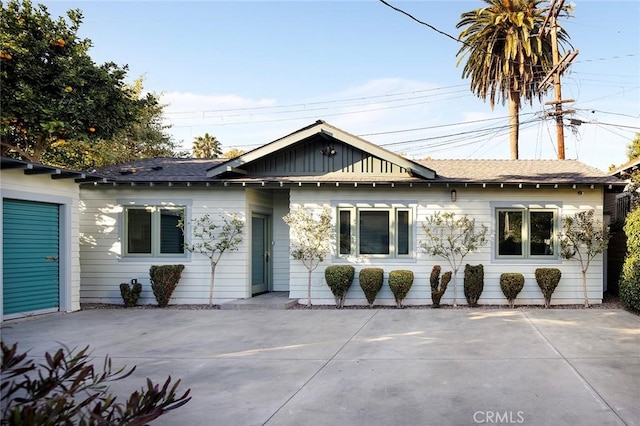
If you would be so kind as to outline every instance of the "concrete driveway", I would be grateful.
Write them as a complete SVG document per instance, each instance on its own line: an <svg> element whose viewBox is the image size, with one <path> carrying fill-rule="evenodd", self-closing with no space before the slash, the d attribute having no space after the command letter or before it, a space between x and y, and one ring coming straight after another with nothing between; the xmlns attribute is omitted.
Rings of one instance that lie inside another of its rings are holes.
<svg viewBox="0 0 640 426"><path fill-rule="evenodd" d="M187 405L158 419L153 425L462 425L485 424L567 425L640 425L640 317L621 310L518 309L514 310L427 309L236 311L209 310L107 309L55 315L2 323L2 338L5 343L17 342L34 357L56 349L59 341L72 348L89 344L98 363L109 353L115 366L138 365L135 376L110 387L115 394L126 394L143 386L146 376L160 382L168 376L182 378L184 389L191 388L193 399Z"/></svg>

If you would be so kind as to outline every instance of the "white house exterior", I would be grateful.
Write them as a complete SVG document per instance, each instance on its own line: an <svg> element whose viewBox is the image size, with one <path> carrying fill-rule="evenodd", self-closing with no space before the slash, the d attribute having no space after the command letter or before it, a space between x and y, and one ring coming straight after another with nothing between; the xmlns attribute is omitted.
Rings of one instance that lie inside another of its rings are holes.
<svg viewBox="0 0 640 426"><path fill-rule="evenodd" d="M0 320L48 312L80 310L79 214L79 183L98 180L97 176L5 158L2 158L0 174L0 219L0 235L2 242L2 256L0 263L2 310L0 314Z"/></svg>
<svg viewBox="0 0 640 426"><path fill-rule="evenodd" d="M516 302L520 304L543 304L543 298L533 276L537 267L558 267L563 276L552 299L553 304L570 304L583 302L580 262L562 259L559 255L558 239L562 217L593 208L599 220L606 220L603 200L625 183L581 163L570 160L408 160L320 121L232 160L172 159L153 159L105 168L99 172L108 182L84 183L80 191L80 226L81 302L121 303L119 284L136 279L144 285L141 303L154 303L147 274L151 265L184 263L185 268L171 304L207 304L209 292L209 259L182 250L183 237L174 223L183 214L188 222L207 213L214 218L234 214L244 221L243 241L237 251L224 253L216 272L215 304L271 291L288 292L291 298L304 300L307 296L307 270L290 256L289 229L281 218L297 205L320 211L323 206L330 206L335 226L331 236L332 252L312 275L312 300L314 304L334 304L334 299L324 280L324 267L335 264L353 264L357 277L348 294L346 305L367 304L357 279L358 271L367 266L381 267L385 270L385 284L375 303L389 306L395 302L386 282L390 270L412 269L416 278L404 304L411 305L431 304L429 277L433 266L441 264L443 272L450 269L445 260L424 254L419 247L425 236L421 224L427 216L444 211L468 216L489 227L488 244L468 256L464 263L484 265L485 285L479 304L506 304L498 282L501 272L519 272L525 275L525 285ZM600 255L588 270L587 283L590 303L601 303L605 266ZM504 241L515 232L520 240L514 249ZM458 303L464 303L461 269L458 284ZM441 302L452 303L453 282ZM191 238L189 228L183 238Z"/></svg>

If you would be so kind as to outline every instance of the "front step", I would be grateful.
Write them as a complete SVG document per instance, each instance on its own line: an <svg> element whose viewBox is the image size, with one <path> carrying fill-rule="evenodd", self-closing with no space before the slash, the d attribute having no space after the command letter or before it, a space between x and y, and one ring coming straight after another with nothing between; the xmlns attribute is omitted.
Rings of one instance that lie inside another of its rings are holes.
<svg viewBox="0 0 640 426"><path fill-rule="evenodd" d="M245 299L240 299L234 300L220 304L220 310L285 310L294 306L298 303L296 299L289 299L288 292L272 292Z"/></svg>

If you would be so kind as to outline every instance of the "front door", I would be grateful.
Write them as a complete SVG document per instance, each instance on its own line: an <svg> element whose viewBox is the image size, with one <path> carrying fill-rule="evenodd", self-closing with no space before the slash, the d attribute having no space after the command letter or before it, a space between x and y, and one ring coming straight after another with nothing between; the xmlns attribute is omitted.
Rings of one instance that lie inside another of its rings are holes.
<svg viewBox="0 0 640 426"><path fill-rule="evenodd" d="M251 225L252 239L251 271L252 283L252 295L267 292L269 291L269 284L270 270L269 266L270 258L269 230L270 216L253 212Z"/></svg>

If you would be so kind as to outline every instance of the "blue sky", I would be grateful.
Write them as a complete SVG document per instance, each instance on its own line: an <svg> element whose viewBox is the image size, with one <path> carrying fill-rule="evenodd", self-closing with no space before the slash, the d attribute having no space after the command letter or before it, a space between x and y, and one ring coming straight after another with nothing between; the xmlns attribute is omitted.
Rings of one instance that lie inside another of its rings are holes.
<svg viewBox="0 0 640 426"><path fill-rule="evenodd" d="M321 119L391 150L416 158L509 158L507 108L499 105L493 110L469 91L469 81L461 79L462 65L456 68L458 43L375 1L173 1L71 1L44 1L52 15L60 16L69 8L80 8L85 16L80 34L93 40L92 57L98 63L109 61L129 65L129 79L145 75L145 89L161 94L171 135L189 149L194 137L208 133L216 136L226 148L252 149ZM559 21L570 33L573 49L580 52L562 79L562 98L576 100L565 108L577 110L573 117L583 124L565 127L566 156L605 170L611 165L626 162L625 148L640 129L640 1L577 1L572 18ZM535 100L532 106L524 105L521 116L520 159L557 158L555 121L542 118L547 107ZM463 12L483 6L480 1L388 1L456 38L459 33L455 26ZM542 102L554 99L551 90Z"/></svg>

